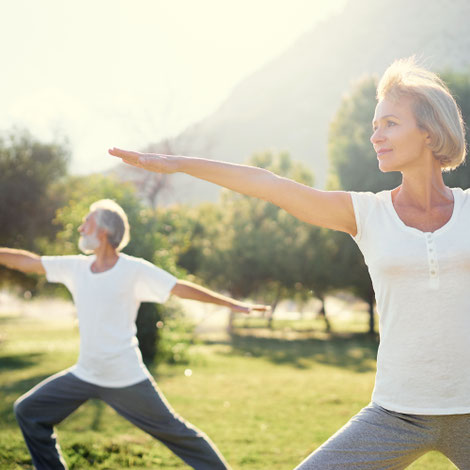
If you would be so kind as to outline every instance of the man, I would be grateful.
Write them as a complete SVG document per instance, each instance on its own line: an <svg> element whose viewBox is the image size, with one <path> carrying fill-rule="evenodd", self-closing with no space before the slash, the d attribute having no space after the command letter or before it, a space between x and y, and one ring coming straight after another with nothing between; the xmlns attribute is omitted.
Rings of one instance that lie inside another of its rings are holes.
<svg viewBox="0 0 470 470"><path fill-rule="evenodd" d="M266 306L242 303L189 282L177 280L174 276L144 260L126 255L119 251L129 242L129 227L126 215L121 207L112 200L100 200L91 205L89 213L78 229L80 233L79 247L85 253L94 255L41 257L28 251L0 248L0 264L27 273L45 274L48 281L64 283L72 294L77 309L80 331L80 354L76 365L45 380L15 402L15 412L35 467L39 470L67 469L52 427L59 423L90 398L102 399L125 418L163 443L190 466L198 470L214 470L230 468L209 438L174 413L143 363L137 342L135 320L140 303L145 301L163 303L171 295L226 306L234 310L247 313L253 310L267 310Z"/></svg>

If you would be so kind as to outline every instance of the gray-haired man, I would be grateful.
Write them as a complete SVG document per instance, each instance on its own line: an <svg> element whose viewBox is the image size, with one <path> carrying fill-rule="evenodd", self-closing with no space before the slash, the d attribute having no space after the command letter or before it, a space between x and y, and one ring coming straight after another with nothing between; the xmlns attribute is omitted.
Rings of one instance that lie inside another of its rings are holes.
<svg viewBox="0 0 470 470"><path fill-rule="evenodd" d="M94 203L79 229L80 235L79 248L90 255L42 257L28 251L0 248L0 264L28 273L46 274L48 281L64 283L72 294L77 309L80 331L80 354L76 365L47 379L17 400L15 404L15 412L35 467L39 470L67 469L52 427L59 423L90 398L102 399L125 418L163 443L189 465L198 470L214 470L230 468L209 438L174 413L143 363L137 342L135 321L139 305L143 301L164 303L171 293L179 297L213 303L246 313L252 310L267 310L267 306L246 304L218 294L192 283L178 280L167 272L144 260L119 253L129 240L129 227L126 215L120 206L111 200L102 200Z"/></svg>

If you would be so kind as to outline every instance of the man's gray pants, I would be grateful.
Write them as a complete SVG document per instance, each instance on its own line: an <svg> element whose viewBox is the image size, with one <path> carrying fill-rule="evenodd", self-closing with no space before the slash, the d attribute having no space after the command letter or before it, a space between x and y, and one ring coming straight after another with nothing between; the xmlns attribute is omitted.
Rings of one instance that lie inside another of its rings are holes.
<svg viewBox="0 0 470 470"><path fill-rule="evenodd" d="M438 451L445 455L460 470L470 470L470 414L452 415L418 415L404 414L384 409L376 404L372 403L355 416L341 429L298 466L295 470L403 470L428 451Z"/></svg>
<svg viewBox="0 0 470 470"><path fill-rule="evenodd" d="M67 469L54 433L53 426L59 423L90 398L95 398L103 400L125 418L138 427L159 440L191 467L198 470L224 470L230 468L208 437L175 414L153 380L145 380L137 384L121 388L111 388L98 386L81 380L68 371L63 371L43 381L16 401L14 407L17 420L21 428L35 467L39 470L62 470Z"/></svg>

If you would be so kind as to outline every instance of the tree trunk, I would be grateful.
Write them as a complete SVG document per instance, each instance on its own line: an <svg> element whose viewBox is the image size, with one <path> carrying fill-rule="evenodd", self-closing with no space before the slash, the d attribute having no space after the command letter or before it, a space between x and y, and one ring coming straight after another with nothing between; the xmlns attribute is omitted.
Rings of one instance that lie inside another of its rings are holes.
<svg viewBox="0 0 470 470"><path fill-rule="evenodd" d="M375 298L373 292L369 297L368 303L369 305L369 334L374 335L375 333L375 325L374 308Z"/></svg>
<svg viewBox="0 0 470 470"><path fill-rule="evenodd" d="M144 362L147 364L152 364L155 360L158 350L160 338L160 331L156 325L158 321L162 319L161 313L158 307L152 303L142 303L139 309L136 321L137 331L137 337Z"/></svg>
<svg viewBox="0 0 470 470"><path fill-rule="evenodd" d="M233 332L233 324L235 317L235 311L231 310L230 309L229 319L227 328L227 332L230 336Z"/></svg>
<svg viewBox="0 0 470 470"><path fill-rule="evenodd" d="M325 301L324 297L319 297L319 299L321 302L321 310L320 308L319 314L323 319L325 323L325 328L327 333L331 332L331 325L328 318L327 317L325 307Z"/></svg>
<svg viewBox="0 0 470 470"><path fill-rule="evenodd" d="M274 313L276 309L278 303L279 303L281 295L281 288L279 285L277 292L274 303L272 304L272 308L270 313L268 317L268 328L271 329L272 329L272 325Z"/></svg>

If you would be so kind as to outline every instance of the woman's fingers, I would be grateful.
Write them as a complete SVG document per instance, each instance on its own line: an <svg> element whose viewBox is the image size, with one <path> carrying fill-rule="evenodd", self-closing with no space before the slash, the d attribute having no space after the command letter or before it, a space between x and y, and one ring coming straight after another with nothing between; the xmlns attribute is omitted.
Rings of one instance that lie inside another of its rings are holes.
<svg viewBox="0 0 470 470"><path fill-rule="evenodd" d="M117 148L113 148L108 150L108 153L113 156L120 158L129 162L133 162L138 163L139 159L139 158L142 154L138 152L125 150Z"/></svg>
<svg viewBox="0 0 470 470"><path fill-rule="evenodd" d="M123 162L136 167L145 168L143 169L153 170L150 160L145 154L139 152L120 149L115 147L108 150L108 153L113 156L120 158Z"/></svg>
<svg viewBox="0 0 470 470"><path fill-rule="evenodd" d="M169 156L158 154L147 154L139 152L125 150L113 147L113 148L108 150L108 154L122 159L125 163L152 171L162 173L171 173L176 170L174 162L170 161L171 156Z"/></svg>

